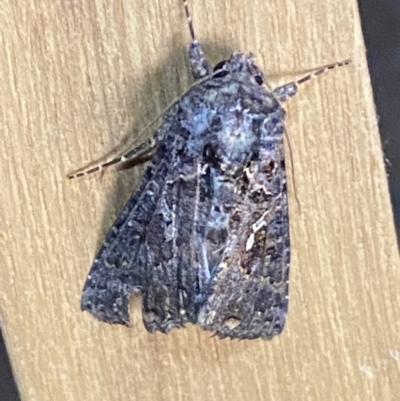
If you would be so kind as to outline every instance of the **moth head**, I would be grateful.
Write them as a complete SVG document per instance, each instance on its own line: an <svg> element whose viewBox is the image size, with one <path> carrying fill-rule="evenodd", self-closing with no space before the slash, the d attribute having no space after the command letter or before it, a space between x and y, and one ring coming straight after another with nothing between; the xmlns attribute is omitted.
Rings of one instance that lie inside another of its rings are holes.
<svg viewBox="0 0 400 401"><path fill-rule="evenodd" d="M216 64L213 71L213 77L221 78L229 74L235 74L250 75L255 82L259 85L263 85L264 79L264 75L260 68L255 65L254 60L254 55L250 53L247 54L243 53L236 52L227 60L223 60Z"/></svg>

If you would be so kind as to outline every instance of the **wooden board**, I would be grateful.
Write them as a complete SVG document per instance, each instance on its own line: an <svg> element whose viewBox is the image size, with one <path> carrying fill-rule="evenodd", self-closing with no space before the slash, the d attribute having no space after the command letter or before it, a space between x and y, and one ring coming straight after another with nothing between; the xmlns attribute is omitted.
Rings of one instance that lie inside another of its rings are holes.
<svg viewBox="0 0 400 401"><path fill-rule="evenodd" d="M192 1L196 31L213 63L225 58L235 49L254 52L273 86L286 82L312 68L350 57L354 63L306 84L288 106L287 129L292 151L293 168L289 166L291 233L293 248L289 315L284 334L271 341L221 341L193 326L165 335L147 333L141 323L140 300L134 299L131 306L132 329L104 325L79 309L81 290L95 253L112 221L139 181L143 166L119 173L114 169L70 182L65 174L128 144L151 136L151 131L138 134L156 116L187 89L191 82L185 52L189 34L180 0L149 1L145 0L86 1L76 0L21 2L13 0L3 2L0 14L0 108L3 131L0 142L1 149L0 242L2 258L0 273L1 325L23 400L175 400L276 400L396 400L400 398L400 263L356 0L251 0Z"/></svg>

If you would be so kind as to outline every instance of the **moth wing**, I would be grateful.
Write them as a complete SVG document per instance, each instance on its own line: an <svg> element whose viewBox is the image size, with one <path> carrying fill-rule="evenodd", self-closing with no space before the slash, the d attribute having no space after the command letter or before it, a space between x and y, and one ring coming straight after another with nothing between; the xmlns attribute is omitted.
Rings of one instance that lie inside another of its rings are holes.
<svg viewBox="0 0 400 401"><path fill-rule="evenodd" d="M148 234L148 226L157 207L157 203L163 189L162 183L166 168L165 162L156 167L152 164L148 167L139 189L130 198L108 233L93 263L84 286L81 301L81 308L88 311L100 320L111 323L129 324L128 308L130 295L134 292L144 290L148 284L148 266L150 262L150 256L147 242Z"/></svg>
<svg viewBox="0 0 400 401"><path fill-rule="evenodd" d="M205 216L208 212L210 203L209 186L205 175L201 173L200 161L185 159L185 174L180 175L176 170L168 179L161 198L160 207L155 213L149 227L150 235L147 242L151 257L150 277L146 288L143 292L143 314L145 327L151 332L157 330L168 333L171 329L181 327L187 322L196 323L198 314L199 274L202 264L202 255L201 251L205 233Z"/></svg>
<svg viewBox="0 0 400 401"><path fill-rule="evenodd" d="M111 323L129 324L129 318L128 307L131 294L138 291L144 292L148 286L151 279L150 265L152 257L148 242L150 235L149 227L159 206L159 202L166 185L165 178L175 155L167 151L168 143L172 140L168 135L174 123L174 116L177 107L174 107L164 118L163 123L154 136L161 138L159 146L143 177L139 187L128 201L107 234L90 270L82 292L81 305L81 310L87 310L100 320Z"/></svg>
<svg viewBox="0 0 400 401"><path fill-rule="evenodd" d="M288 304L288 281L290 254L288 212L283 144L280 138L274 149L261 147L258 160L253 160L236 185L236 205L229 218L228 237L221 262L212 274L207 297L200 310L198 322L205 329L213 331L221 338L226 337L244 339L263 338L268 339L280 333L284 327Z"/></svg>
<svg viewBox="0 0 400 401"><path fill-rule="evenodd" d="M128 202L107 235L90 271L83 290L81 305L83 310L87 310L100 320L111 323L129 324L128 306L131 294L139 290L143 297L142 311L144 324L149 332L157 331L168 332L173 328L182 326L189 321L195 323L197 319L197 271L191 267L200 265L200 246L194 246L203 242L200 226L206 213L207 201L199 202L200 198L206 200L211 198L207 192L210 188L202 171L200 161L186 153L189 132L180 125L177 110L171 110L171 122L163 124L160 130L166 131L160 144L143 178L139 188Z"/></svg>

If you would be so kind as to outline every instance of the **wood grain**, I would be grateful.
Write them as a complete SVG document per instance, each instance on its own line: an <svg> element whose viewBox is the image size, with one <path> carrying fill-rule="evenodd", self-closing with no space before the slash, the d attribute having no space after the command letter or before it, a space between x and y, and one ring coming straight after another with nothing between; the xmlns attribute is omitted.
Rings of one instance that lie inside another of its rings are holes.
<svg viewBox="0 0 400 401"><path fill-rule="evenodd" d="M400 266L386 179L356 0L251 0L192 1L196 30L212 63L227 57L234 48L255 53L272 86L286 82L314 67L351 57L353 64L309 82L289 104L287 129L292 151L293 167L289 167L291 231L293 254L288 323L282 335L271 341L221 341L193 326L166 335L146 333L141 323L139 298L131 303L132 329L101 324L79 308L82 285L100 241L143 173L143 166L122 172L110 168L106 173L69 182L65 177L70 171L151 135L151 130L138 135L152 119L187 89L191 82L185 52L189 36L180 0L149 1L145 0L62 0L29 2L3 1L0 13L0 109L3 131L0 141L1 150L0 239L2 261L0 270L1 324L23 400L227 400L231 401L264 400L400 400Z"/></svg>

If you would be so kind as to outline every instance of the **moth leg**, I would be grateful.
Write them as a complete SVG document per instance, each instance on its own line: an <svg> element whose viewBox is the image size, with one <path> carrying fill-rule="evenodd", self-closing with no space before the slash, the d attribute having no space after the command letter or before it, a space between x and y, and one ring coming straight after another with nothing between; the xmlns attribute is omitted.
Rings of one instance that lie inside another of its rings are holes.
<svg viewBox="0 0 400 401"><path fill-rule="evenodd" d="M273 90L273 94L280 103L287 102L288 98L292 97L296 94L298 89L298 85L300 85L330 70L347 65L352 61L349 59L346 60L332 63L320 68L313 72L296 81L291 82L283 85Z"/></svg>
<svg viewBox="0 0 400 401"><path fill-rule="evenodd" d="M188 48L188 55L191 68L192 75L195 80L199 80L211 74L211 69L202 49L196 38L196 37L193 25L193 21L191 15L189 11L187 0L183 0L183 4L185 11L186 16L191 37L191 42Z"/></svg>

